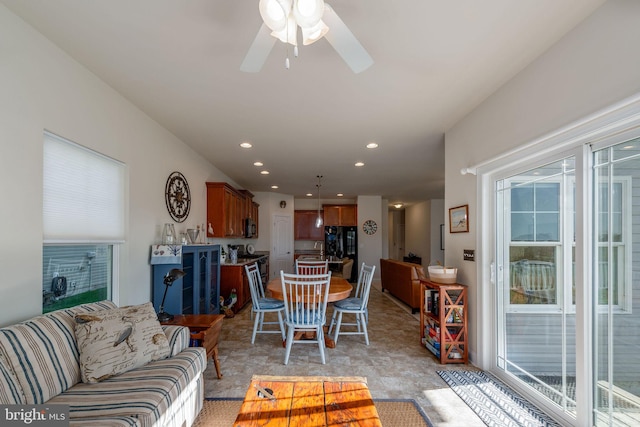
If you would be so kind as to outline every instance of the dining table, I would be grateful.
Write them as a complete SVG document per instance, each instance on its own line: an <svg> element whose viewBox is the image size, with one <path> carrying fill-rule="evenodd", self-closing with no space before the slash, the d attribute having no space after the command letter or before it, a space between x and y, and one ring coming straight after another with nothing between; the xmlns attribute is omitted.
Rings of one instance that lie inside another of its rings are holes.
<svg viewBox="0 0 640 427"><path fill-rule="evenodd" d="M332 276L330 280L327 302L336 302L348 298L353 290L353 287L346 278L338 277L334 277ZM269 281L265 289L270 293L271 297L278 299L283 300L283 291L281 277L277 276ZM335 348L335 341L325 333L325 345L329 348ZM300 334L296 335L296 339L302 339L304 335ZM287 343L283 342L283 346Z"/></svg>

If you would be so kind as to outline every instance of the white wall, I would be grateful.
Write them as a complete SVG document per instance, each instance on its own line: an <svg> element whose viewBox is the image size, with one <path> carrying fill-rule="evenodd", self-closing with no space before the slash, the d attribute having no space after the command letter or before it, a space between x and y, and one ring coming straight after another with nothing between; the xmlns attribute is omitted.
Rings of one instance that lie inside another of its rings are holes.
<svg viewBox="0 0 640 427"><path fill-rule="evenodd" d="M429 265L431 257L431 225L431 201L422 202L414 204L405 208L405 248L404 253L406 257L410 252L422 258L422 265L425 266Z"/></svg>
<svg viewBox="0 0 640 427"><path fill-rule="evenodd" d="M134 304L150 301L151 284L149 260L150 245L159 240L161 225L172 221L165 206L164 189L167 178L172 171L181 171L189 182L193 199L190 215L185 223L177 226L177 232L206 222L206 181L232 181L117 93L0 4L0 50L3 56L0 71L0 162L0 179L4 184L5 207L0 210L3 243L0 248L0 259L3 278L0 284L0 326L42 313L42 155L43 133L45 129L125 163L128 168L128 183L127 241L122 246L120 260L120 304Z"/></svg>
<svg viewBox="0 0 640 427"><path fill-rule="evenodd" d="M379 261L383 253L383 242L387 237L384 231L387 229L388 224L386 203L383 205L381 196L358 196L357 202L358 206L358 263L360 266L363 262L369 265L376 265L376 270L373 277L379 278L380 274ZM374 220L378 226L378 231L371 236L363 232L362 225L367 220ZM384 223L383 220L383 210L384 212Z"/></svg>
<svg viewBox="0 0 640 427"><path fill-rule="evenodd" d="M441 231L440 227L444 222L445 213L444 210L444 199L432 199L430 202L430 255L431 253L429 263L425 263L423 259L423 265L436 264L439 262L444 266L444 252L441 248Z"/></svg>
<svg viewBox="0 0 640 427"><path fill-rule="evenodd" d="M445 134L445 183L445 209L469 203L470 233L445 234L445 262L459 268L458 281L470 286L470 347L472 360L479 348L478 332L482 327L477 293L489 283L477 283L477 267L483 258L491 258L491 254L476 253L476 262L461 262L463 249L476 249L477 225L480 221L476 207L476 177L472 175L460 175L460 169L485 161L636 93L640 91L640 56L637 49L640 44L640 2L633 0L609 0L593 14ZM448 231L448 222L444 225Z"/></svg>

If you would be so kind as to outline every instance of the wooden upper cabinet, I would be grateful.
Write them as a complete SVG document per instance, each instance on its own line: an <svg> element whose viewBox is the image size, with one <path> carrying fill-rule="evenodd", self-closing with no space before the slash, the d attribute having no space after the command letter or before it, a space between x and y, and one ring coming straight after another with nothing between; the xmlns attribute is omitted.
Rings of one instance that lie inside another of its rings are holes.
<svg viewBox="0 0 640 427"><path fill-rule="evenodd" d="M238 191L228 184L223 182L207 182L207 223L211 224L215 233L212 235L207 231L207 237L244 237L244 224L246 218L252 218L257 224L258 218L258 205L252 201L253 194L245 190Z"/></svg>
<svg viewBox="0 0 640 427"><path fill-rule="evenodd" d="M294 213L294 220L295 240L324 240L324 225L316 229L315 224L318 213L317 210L296 210Z"/></svg>
<svg viewBox="0 0 640 427"><path fill-rule="evenodd" d="M354 204L350 205L323 205L323 210L324 214L323 218L325 226L357 226L357 205Z"/></svg>

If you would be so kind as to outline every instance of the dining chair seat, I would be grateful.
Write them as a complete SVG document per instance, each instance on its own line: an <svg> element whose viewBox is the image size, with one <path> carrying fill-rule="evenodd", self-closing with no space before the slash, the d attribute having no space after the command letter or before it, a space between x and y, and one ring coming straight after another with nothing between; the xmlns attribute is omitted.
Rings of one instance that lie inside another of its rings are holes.
<svg viewBox="0 0 640 427"><path fill-rule="evenodd" d="M334 303L333 306L333 313L329 328L329 335L334 329L335 331L333 338L336 345L340 334L347 335L364 335L366 344L369 345L369 340L367 327L368 319L368 303L370 290L374 272L376 266L367 266L364 262L360 270L359 277L354 296ZM342 322L343 314L351 314L355 315L355 322L347 323ZM341 326L356 326L356 330L341 331Z"/></svg>
<svg viewBox="0 0 640 427"><path fill-rule="evenodd" d="M351 297L343 300L339 301L333 303L334 308L337 307L341 309L348 310L358 310L362 305L362 298Z"/></svg>
<svg viewBox="0 0 640 427"><path fill-rule="evenodd" d="M252 302L252 312L255 316L251 342L253 345L257 333L270 334L281 334L283 342L286 336L285 323L284 325L283 314L285 309L284 305L284 301L273 298L265 297L258 264L255 263L250 265L245 265L245 269L247 274ZM277 313L278 321L265 321L265 313ZM278 324L280 329L265 329L263 325L273 325Z"/></svg>
<svg viewBox="0 0 640 427"><path fill-rule="evenodd" d="M284 307L284 302L281 300L277 300L279 299L264 297L266 298L259 298L258 303L260 308L267 310L270 309L283 309Z"/></svg>

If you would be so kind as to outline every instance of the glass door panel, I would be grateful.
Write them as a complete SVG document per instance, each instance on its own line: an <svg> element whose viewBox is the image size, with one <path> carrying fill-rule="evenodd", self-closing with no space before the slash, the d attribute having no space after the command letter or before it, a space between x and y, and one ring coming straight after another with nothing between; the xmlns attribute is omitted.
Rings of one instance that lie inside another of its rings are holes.
<svg viewBox="0 0 640 427"><path fill-rule="evenodd" d="M575 158L570 157L496 181L497 242L498 276L497 286L498 326L498 367L511 374L517 381L539 392L570 414L575 415L575 311L572 304L575 208Z"/></svg>
<svg viewBox="0 0 640 427"><path fill-rule="evenodd" d="M593 339L594 343L593 380L594 421L596 426L640 426L640 335L637 330L640 325L640 300L634 297L640 289L640 233L637 228L640 223L640 146L637 139L594 152L593 189L594 232L592 273L593 307Z"/></svg>

